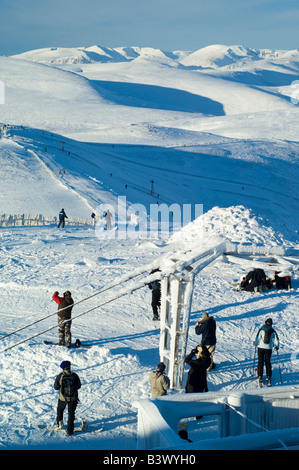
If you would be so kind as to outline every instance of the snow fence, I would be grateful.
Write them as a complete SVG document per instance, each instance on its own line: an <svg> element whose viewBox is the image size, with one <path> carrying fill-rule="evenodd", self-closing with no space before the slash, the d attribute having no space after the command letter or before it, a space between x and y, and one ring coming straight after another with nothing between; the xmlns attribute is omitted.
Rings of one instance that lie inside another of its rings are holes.
<svg viewBox="0 0 299 470"><path fill-rule="evenodd" d="M54 216L45 216L41 214L34 215L26 214L13 215L9 214L2 214L0 217L0 227L30 226L53 225L53 224L58 225L58 217ZM66 225L79 226L86 225L90 226L93 225L93 222L89 220L84 220L77 218L71 217L66 218Z"/></svg>

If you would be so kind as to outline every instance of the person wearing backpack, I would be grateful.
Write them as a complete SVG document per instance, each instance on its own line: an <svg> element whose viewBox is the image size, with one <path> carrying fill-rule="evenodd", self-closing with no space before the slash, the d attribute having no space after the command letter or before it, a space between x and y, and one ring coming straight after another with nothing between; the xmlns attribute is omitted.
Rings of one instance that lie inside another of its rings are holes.
<svg viewBox="0 0 299 470"><path fill-rule="evenodd" d="M71 363L68 361L63 361L60 365L62 371L56 378L54 384L54 389L59 391L59 395L57 409L57 416L56 418L57 426L60 430L63 426L63 416L65 408L68 407L68 417L67 434L68 436L72 435L74 431L75 412L79 400L78 395L78 391L81 387L81 382L79 376L75 372L71 372Z"/></svg>
<svg viewBox="0 0 299 470"><path fill-rule="evenodd" d="M279 338L276 331L272 327L273 322L271 318L268 318L263 326L259 330L257 334L255 339L254 344L258 349L258 365L257 369L258 375L258 380L259 388L263 386L262 380L263 374L264 364L265 362L267 379L268 386L271 386L272 369L271 362L271 358L273 346L277 351L279 348Z"/></svg>

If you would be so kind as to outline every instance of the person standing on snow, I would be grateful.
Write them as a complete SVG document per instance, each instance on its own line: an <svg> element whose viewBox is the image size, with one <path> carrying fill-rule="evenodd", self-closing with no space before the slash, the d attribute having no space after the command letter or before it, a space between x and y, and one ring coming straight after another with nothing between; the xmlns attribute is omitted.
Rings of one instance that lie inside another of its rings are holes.
<svg viewBox="0 0 299 470"><path fill-rule="evenodd" d="M106 218L106 224L107 230L110 230L112 225L112 214L109 209L104 213L104 217Z"/></svg>
<svg viewBox="0 0 299 470"><path fill-rule="evenodd" d="M185 363L189 365L190 369L188 373L187 381L185 389L187 393L199 393L208 392L207 379L207 370L210 365L211 361L209 352L206 346L199 344L196 348L192 349L189 355L185 359ZM196 355L196 359L192 358Z"/></svg>
<svg viewBox="0 0 299 470"><path fill-rule="evenodd" d="M272 369L271 362L271 358L273 346L277 351L279 348L279 340L278 336L276 332L272 327L273 322L271 318L268 318L263 326L259 330L256 336L255 340L253 344L258 348L258 365L257 369L258 375L258 383L261 388L263 385L262 381L264 364L265 362L267 379L268 386L271 386Z"/></svg>
<svg viewBox="0 0 299 470"><path fill-rule="evenodd" d="M209 368L208 366L208 371L216 366L213 361L213 357L215 352L216 344L216 322L214 318L209 316L207 312L202 313L202 320L196 323L195 329L195 333L202 336L201 344L205 346L208 350L210 354L210 358L211 360Z"/></svg>
<svg viewBox="0 0 299 470"><path fill-rule="evenodd" d="M63 429L63 414L66 407L68 407L68 419L67 434L68 436L72 435L74 431L75 412L79 400L78 397L78 391L81 387L81 382L79 376L75 373L71 371L71 363L68 361L63 361L60 366L62 371L56 378L54 384L54 389L59 391L59 395L57 409L57 415L56 420L58 429Z"/></svg>
<svg viewBox="0 0 299 470"><path fill-rule="evenodd" d="M72 347L71 346L71 314L73 306L73 300L70 291L66 291L63 295L63 297L59 297L59 293L57 290L53 295L53 299L58 305L58 316L59 338L59 345L64 345L68 348Z"/></svg>
<svg viewBox="0 0 299 470"><path fill-rule="evenodd" d="M62 209L59 214L59 222L57 228L59 228L61 224L64 229L65 225L65 218L68 218L63 208Z"/></svg>
<svg viewBox="0 0 299 470"><path fill-rule="evenodd" d="M148 285L152 292L152 300L151 304L153 312L153 320L159 320L159 310L161 303L161 284L159 280L156 280L152 282L148 284ZM160 269L153 269L150 274L160 271Z"/></svg>
<svg viewBox="0 0 299 470"><path fill-rule="evenodd" d="M151 389L152 397L153 398L161 396L166 395L170 385L170 381L168 377L164 374L165 368L165 364L161 361L157 366L156 371L151 372L149 377L149 381Z"/></svg>

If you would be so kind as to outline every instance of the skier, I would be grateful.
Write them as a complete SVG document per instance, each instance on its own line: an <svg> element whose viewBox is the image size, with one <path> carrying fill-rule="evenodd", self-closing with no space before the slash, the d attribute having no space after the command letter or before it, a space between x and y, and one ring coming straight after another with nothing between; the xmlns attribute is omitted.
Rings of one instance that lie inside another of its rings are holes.
<svg viewBox="0 0 299 470"><path fill-rule="evenodd" d="M257 370L258 374L258 383L259 387L263 386L262 381L264 362L266 367L267 382L268 386L271 386L272 369L271 362L271 358L273 346L278 352L279 346L279 340L278 336L276 332L272 327L273 322L271 318L268 318L263 326L259 330L256 336L255 340L253 344L258 348L258 366Z"/></svg>
<svg viewBox="0 0 299 470"><path fill-rule="evenodd" d="M112 214L109 210L109 209L104 213L104 217L106 218L107 229L111 229L111 224Z"/></svg>
<svg viewBox="0 0 299 470"><path fill-rule="evenodd" d="M159 320L159 310L161 303L161 285L159 279L148 284L149 287L152 291L152 300L151 304L153 312L153 320ZM150 274L160 271L160 269L153 269Z"/></svg>
<svg viewBox="0 0 299 470"><path fill-rule="evenodd" d="M133 225L135 227L137 227L139 224L139 212L137 211L133 214L131 214L129 223Z"/></svg>
<svg viewBox="0 0 299 470"><path fill-rule="evenodd" d="M209 352L205 345L198 344L196 348L192 349L189 355L185 359L185 363L189 365L190 369L188 373L187 381L185 389L187 393L197 393L208 392L207 379L207 370L210 365L211 361ZM196 359L192 358L196 355Z"/></svg>
<svg viewBox="0 0 299 470"><path fill-rule="evenodd" d="M63 295L63 297L59 297L59 293L57 290L53 295L53 299L58 305L58 314L59 336L59 345L64 345L68 348L72 347L71 346L71 314L73 306L73 300L70 291L66 291Z"/></svg>
<svg viewBox="0 0 299 470"><path fill-rule="evenodd" d="M59 391L59 395L57 409L57 415L56 420L58 429L63 429L63 414L67 405L68 408L68 417L67 434L68 436L72 435L74 431L75 412L79 400L78 397L78 391L81 387L81 382L79 376L75 373L71 371L71 363L68 361L63 361L60 366L62 371L56 378L54 384L54 389Z"/></svg>
<svg viewBox="0 0 299 470"><path fill-rule="evenodd" d="M61 224L64 229L65 225L65 218L68 218L63 208L62 209L59 214L59 223L57 227L58 228L59 228Z"/></svg>
<svg viewBox="0 0 299 470"><path fill-rule="evenodd" d="M161 361L157 366L156 370L151 372L149 376L149 381L151 389L152 397L153 398L161 396L166 395L170 385L170 381L168 377L164 374L165 368L165 364Z"/></svg>
<svg viewBox="0 0 299 470"><path fill-rule="evenodd" d="M206 346L210 354L211 361L207 371L209 371L215 367L215 362L214 364L213 357L215 352L216 344L216 322L213 316L210 317L208 313L204 312L202 315L202 320L197 322L195 328L195 333L202 336L201 344Z"/></svg>

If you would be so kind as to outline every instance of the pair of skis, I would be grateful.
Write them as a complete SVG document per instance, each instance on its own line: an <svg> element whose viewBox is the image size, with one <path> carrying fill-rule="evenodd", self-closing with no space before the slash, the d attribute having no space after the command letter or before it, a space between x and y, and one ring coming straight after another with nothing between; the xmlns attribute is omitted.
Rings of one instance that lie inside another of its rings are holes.
<svg viewBox="0 0 299 470"><path fill-rule="evenodd" d="M277 354L278 366L280 377L280 381L281 385L283 383L282 378L280 363L278 349L276 349ZM254 359L253 364L253 375L256 375L257 371L257 367L255 367L256 354L257 348L255 347ZM260 388L263 387L263 383L258 379L258 384ZM271 380L270 382L270 384L268 380L268 385L270 388L271 384Z"/></svg>
<svg viewBox="0 0 299 470"><path fill-rule="evenodd" d="M89 344L80 344L82 343L78 341L80 340L76 340L76 342L69 347L73 348L77 348L75 349L82 348L90 348L93 346ZM59 342L49 341L50 340L45 340L42 342L46 345L53 345L58 346L60 345Z"/></svg>
<svg viewBox="0 0 299 470"><path fill-rule="evenodd" d="M81 423L79 426L75 426L74 429L74 433L81 432L91 432L98 433L102 431L103 431L103 427L99 427L98 429L89 429L88 426L86 419L82 419ZM39 430L40 429L44 429L50 432L59 432L66 431L66 429L63 425L61 426L54 426L50 428L48 428L44 425L38 425Z"/></svg>

